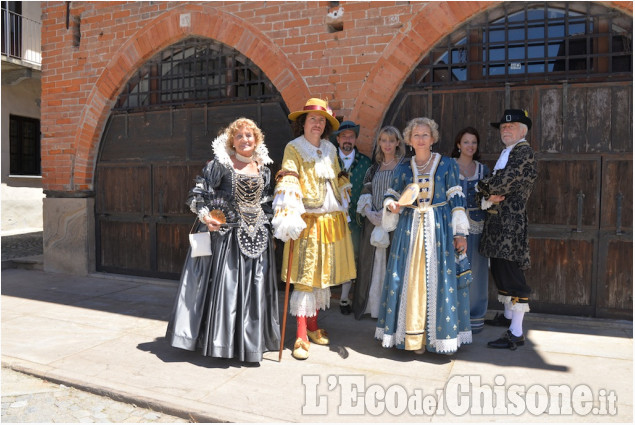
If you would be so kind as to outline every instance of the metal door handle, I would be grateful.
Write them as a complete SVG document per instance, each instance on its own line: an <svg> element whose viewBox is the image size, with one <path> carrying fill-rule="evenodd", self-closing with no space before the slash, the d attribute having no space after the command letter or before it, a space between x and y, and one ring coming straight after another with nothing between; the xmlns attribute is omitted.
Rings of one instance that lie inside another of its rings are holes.
<svg viewBox="0 0 635 425"><path fill-rule="evenodd" d="M578 204L577 219L577 225L576 232L581 233L583 232L582 227L582 222L583 208L585 195L580 189L580 191L577 195Z"/></svg>
<svg viewBox="0 0 635 425"><path fill-rule="evenodd" d="M616 196L616 234L619 235L623 234L622 229L621 231L622 223L622 207L623 195L620 191Z"/></svg>

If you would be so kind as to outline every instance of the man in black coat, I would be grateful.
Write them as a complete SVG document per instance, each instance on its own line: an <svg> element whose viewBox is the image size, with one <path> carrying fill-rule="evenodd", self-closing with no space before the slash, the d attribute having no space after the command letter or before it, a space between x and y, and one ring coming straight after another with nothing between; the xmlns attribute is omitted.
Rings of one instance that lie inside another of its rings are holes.
<svg viewBox="0 0 635 425"><path fill-rule="evenodd" d="M505 111L500 121L490 124L500 131L501 139L506 147L502 152L494 168L493 175L479 182L478 188L483 196L481 208L488 210L480 243L480 254L490 258L491 271L498 290L498 298L504 305L504 314L497 314L493 320L485 320L486 324L497 326L509 326L508 330L498 340L487 342L490 348L508 348L513 350L524 343L522 324L525 312L529 311L529 297L531 290L526 281L523 270L529 269L530 261L526 205L538 173L533 150L525 138L532 124L525 110L510 109Z"/></svg>

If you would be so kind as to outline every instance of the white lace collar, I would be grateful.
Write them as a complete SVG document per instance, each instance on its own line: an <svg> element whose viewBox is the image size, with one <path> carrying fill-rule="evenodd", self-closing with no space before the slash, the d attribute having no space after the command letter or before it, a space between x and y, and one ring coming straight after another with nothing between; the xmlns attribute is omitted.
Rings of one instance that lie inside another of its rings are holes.
<svg viewBox="0 0 635 425"><path fill-rule="evenodd" d="M228 136L224 133L215 139L212 143L213 152L216 159L222 164L229 167L233 167L231 156L235 155L235 150L227 147L227 143ZM273 163L268 154L268 150L263 142L256 147L254 154L254 158L259 166L266 165Z"/></svg>
<svg viewBox="0 0 635 425"><path fill-rule="evenodd" d="M518 141L512 145L506 147L501 153L495 165L494 170L495 171L505 168L508 161L509 155L512 149L517 145L522 142L527 141L525 140L527 139L523 138Z"/></svg>
<svg viewBox="0 0 635 425"><path fill-rule="evenodd" d="M317 176L323 178L332 179L336 177L332 165L336 159L337 151L334 145L330 142L324 139L320 139L320 146L317 147L312 144L302 135L290 142L290 143L297 151L304 162L314 162Z"/></svg>

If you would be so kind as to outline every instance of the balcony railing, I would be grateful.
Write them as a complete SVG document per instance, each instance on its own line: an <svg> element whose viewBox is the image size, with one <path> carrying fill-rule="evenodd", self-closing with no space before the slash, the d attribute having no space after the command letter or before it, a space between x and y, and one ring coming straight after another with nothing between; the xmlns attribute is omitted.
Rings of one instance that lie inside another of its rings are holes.
<svg viewBox="0 0 635 425"><path fill-rule="evenodd" d="M2 20L1 51L2 55L17 60L35 65L41 65L41 22L36 21L2 8Z"/></svg>

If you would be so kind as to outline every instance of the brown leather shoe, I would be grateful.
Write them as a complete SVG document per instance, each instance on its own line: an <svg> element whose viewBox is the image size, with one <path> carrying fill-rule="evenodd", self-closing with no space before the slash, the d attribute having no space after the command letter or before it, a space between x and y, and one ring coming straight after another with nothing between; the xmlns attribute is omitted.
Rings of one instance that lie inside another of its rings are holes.
<svg viewBox="0 0 635 425"><path fill-rule="evenodd" d="M326 330L322 329L316 329L318 330L314 331L307 330L307 335L310 341L316 344L321 345L325 345L329 344L329 339Z"/></svg>
<svg viewBox="0 0 635 425"><path fill-rule="evenodd" d="M309 356L309 352L310 342L302 340L301 338L297 338L294 344L294 348L292 354L293 357L299 360L306 360Z"/></svg>

